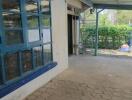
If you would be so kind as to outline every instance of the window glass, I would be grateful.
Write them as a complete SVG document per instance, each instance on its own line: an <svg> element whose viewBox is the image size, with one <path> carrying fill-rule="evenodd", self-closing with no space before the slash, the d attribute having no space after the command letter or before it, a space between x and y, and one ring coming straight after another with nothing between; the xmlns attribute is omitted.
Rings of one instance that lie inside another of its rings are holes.
<svg viewBox="0 0 132 100"><path fill-rule="evenodd" d="M16 12L20 12L20 2L19 1L21 0L2 0L2 6L3 10L13 11Z"/></svg>
<svg viewBox="0 0 132 100"><path fill-rule="evenodd" d="M51 45L52 44L48 44L43 46L44 50L43 48L44 52L44 63L47 64L51 62L52 60Z"/></svg>
<svg viewBox="0 0 132 100"><path fill-rule="evenodd" d="M48 16L42 16L41 19L42 26L45 28L49 28L50 26L50 17Z"/></svg>
<svg viewBox="0 0 132 100"><path fill-rule="evenodd" d="M51 32L50 27L51 29L51 23L50 25L51 21L51 20L50 16L51 18L50 11L50 4L49 0L41 0L41 11L42 15L41 18L41 23L43 30L42 28L43 37L43 41L44 43L51 42Z"/></svg>
<svg viewBox="0 0 132 100"><path fill-rule="evenodd" d="M51 42L51 36L50 29L48 27L47 29L43 29L43 41L44 43Z"/></svg>
<svg viewBox="0 0 132 100"><path fill-rule="evenodd" d="M35 65L36 67L41 66L42 66L42 47L36 47L32 50L34 50L34 57Z"/></svg>
<svg viewBox="0 0 132 100"><path fill-rule="evenodd" d="M22 39L23 35L22 37L22 31L18 30L5 30L5 36L6 44L9 45L21 43L23 42L23 37Z"/></svg>
<svg viewBox="0 0 132 100"><path fill-rule="evenodd" d="M39 27L38 22L38 16L28 16L28 20L27 18L28 22L28 28L38 28Z"/></svg>
<svg viewBox="0 0 132 100"><path fill-rule="evenodd" d="M32 55L31 50L26 50L22 53L22 57L23 71L25 72L30 71L32 68L32 57L31 59Z"/></svg>
<svg viewBox="0 0 132 100"><path fill-rule="evenodd" d="M32 16L28 17L28 25L29 29L28 30L28 34L29 42L32 42L40 40L39 28L37 27L39 27L38 22L38 16Z"/></svg>
<svg viewBox="0 0 132 100"><path fill-rule="evenodd" d="M39 26L39 22L38 9L38 1L36 0L27 0L26 3L26 9L28 16L27 14L27 19L28 23L27 21L28 27L28 39L29 41L27 42L32 42L41 40L40 39Z"/></svg>
<svg viewBox="0 0 132 100"><path fill-rule="evenodd" d="M12 28L21 27L21 22L20 11L20 7L19 0L3 0L2 2L3 10L2 14L3 18L3 23L5 28Z"/></svg>
<svg viewBox="0 0 132 100"><path fill-rule="evenodd" d="M21 18L19 13L8 12L4 12L2 13L3 19L3 23L5 28L17 28L15 27L20 28L21 28Z"/></svg>
<svg viewBox="0 0 132 100"><path fill-rule="evenodd" d="M41 0L41 11L42 15L41 18L41 22L44 28L45 27L50 27L50 11L49 7L50 9L49 0Z"/></svg>
<svg viewBox="0 0 132 100"><path fill-rule="evenodd" d="M39 26L39 19L37 18L40 18L36 15L37 16L33 15L28 15L27 19L28 21L28 36L29 42L39 41L40 39Z"/></svg>
<svg viewBox="0 0 132 100"><path fill-rule="evenodd" d="M26 0L26 11L29 13L37 13L38 11L38 5L37 0Z"/></svg>
<svg viewBox="0 0 132 100"><path fill-rule="evenodd" d="M29 43L30 42L38 41L40 39L39 34L39 29L32 29L28 30Z"/></svg>
<svg viewBox="0 0 132 100"><path fill-rule="evenodd" d="M45 13L49 14L50 10L49 7L49 0L41 0L41 12L47 14Z"/></svg>
<svg viewBox="0 0 132 100"><path fill-rule="evenodd" d="M7 80L10 80L15 78L20 75L19 74L18 61L18 54L16 53L12 54L6 54L5 57L5 62L6 70L6 74Z"/></svg>
<svg viewBox="0 0 132 100"><path fill-rule="evenodd" d="M22 22L20 11L20 4L19 0L3 0L2 3L3 10L2 12L3 22L3 26L5 38L5 44L7 45L11 45L18 44L23 42L23 34L21 30L22 30L22 25L21 20Z"/></svg>

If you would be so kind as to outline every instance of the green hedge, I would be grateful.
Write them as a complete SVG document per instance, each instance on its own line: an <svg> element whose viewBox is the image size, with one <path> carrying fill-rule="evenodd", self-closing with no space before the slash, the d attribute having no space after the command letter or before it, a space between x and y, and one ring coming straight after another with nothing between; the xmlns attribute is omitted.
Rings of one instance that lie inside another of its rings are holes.
<svg viewBox="0 0 132 100"><path fill-rule="evenodd" d="M130 27L126 25L117 25L115 26L100 26L99 29L99 48L114 49L115 49L119 48L122 44L127 43L129 38L130 38L129 33L130 32L132 31L132 27ZM95 40L95 26L83 26L81 29L82 36L81 37L83 44L84 45L88 48L94 48Z"/></svg>

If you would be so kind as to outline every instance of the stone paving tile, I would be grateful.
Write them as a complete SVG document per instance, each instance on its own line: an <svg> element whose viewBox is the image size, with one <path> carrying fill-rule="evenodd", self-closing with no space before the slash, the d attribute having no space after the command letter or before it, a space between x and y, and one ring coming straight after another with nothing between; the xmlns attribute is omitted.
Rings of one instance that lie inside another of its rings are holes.
<svg viewBox="0 0 132 100"><path fill-rule="evenodd" d="M50 82L48 83L50 84L48 84L43 87L39 89L35 92L26 98L25 100L132 100L132 90L124 90L116 88L110 88L103 86L105 87L99 86L101 87L93 86L95 88L90 88L92 87L88 85L90 84L83 83L79 83L71 81L59 80L54 80Z"/></svg>
<svg viewBox="0 0 132 100"><path fill-rule="evenodd" d="M71 66L68 70L64 72L42 87L24 99L27 100L132 100L132 63L131 59L127 59L100 57L90 57L85 56L81 57L76 57L70 58L70 66Z"/></svg>

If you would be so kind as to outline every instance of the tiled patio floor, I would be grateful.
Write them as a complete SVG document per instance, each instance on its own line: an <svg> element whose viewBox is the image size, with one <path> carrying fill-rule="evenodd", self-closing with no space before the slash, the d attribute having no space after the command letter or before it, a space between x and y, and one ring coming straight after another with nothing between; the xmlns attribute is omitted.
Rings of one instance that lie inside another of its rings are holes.
<svg viewBox="0 0 132 100"><path fill-rule="evenodd" d="M69 60L70 68L66 70L66 71L59 75L54 79L47 84L42 87L25 99L26 100L132 100L132 59L111 57L103 57L83 56L73 56L69 58Z"/></svg>

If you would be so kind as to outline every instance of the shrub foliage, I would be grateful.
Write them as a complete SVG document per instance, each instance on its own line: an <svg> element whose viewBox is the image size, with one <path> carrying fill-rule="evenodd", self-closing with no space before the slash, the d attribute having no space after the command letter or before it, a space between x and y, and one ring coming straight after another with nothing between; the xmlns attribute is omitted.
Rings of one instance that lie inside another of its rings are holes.
<svg viewBox="0 0 132 100"><path fill-rule="evenodd" d="M128 34L132 31L132 27L130 27L126 25L113 25L111 26L100 26L99 29L99 38L98 36L99 42L99 48L106 49L115 49L119 48L122 44L127 43L130 37L130 34ZM95 40L96 27L94 26L86 26L88 25L84 26L81 29L81 37L83 45L88 48L94 48Z"/></svg>

